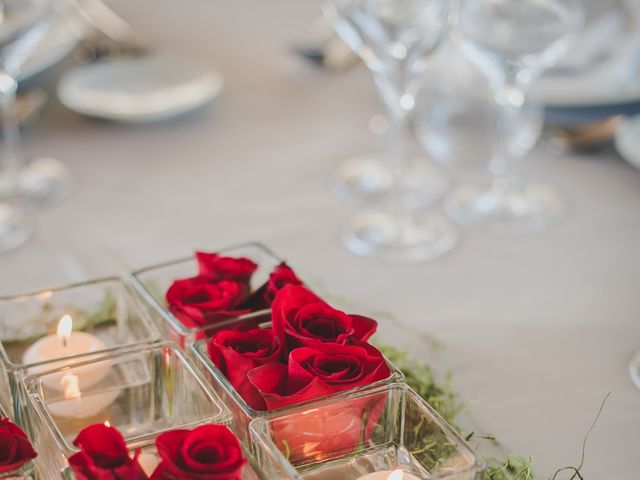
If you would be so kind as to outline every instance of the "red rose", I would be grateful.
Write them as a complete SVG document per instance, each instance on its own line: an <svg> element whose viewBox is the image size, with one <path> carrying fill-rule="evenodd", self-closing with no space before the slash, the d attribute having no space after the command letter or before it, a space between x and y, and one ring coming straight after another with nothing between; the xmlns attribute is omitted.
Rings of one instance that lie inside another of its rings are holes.
<svg viewBox="0 0 640 480"><path fill-rule="evenodd" d="M81 450L69 458L69 463L76 476L80 480L143 480L148 478L137 462L138 451L132 459L129 455L129 450L123 437L117 429L103 424L94 424L82 429L73 443Z"/></svg>
<svg viewBox="0 0 640 480"><path fill-rule="evenodd" d="M225 257L215 253L196 252L195 256L197 260L199 268L199 276L203 276L216 280L231 280L241 282L248 284L253 274L257 270L258 265L250 259L242 258Z"/></svg>
<svg viewBox="0 0 640 480"><path fill-rule="evenodd" d="M272 307L272 314L273 328L277 337L286 342L287 346L291 349L301 346L313 347L323 343L329 343L348 344L354 342L366 342L376 330L378 324L375 320L357 315L350 315L333 308L306 288L295 285L287 285L276 294Z"/></svg>
<svg viewBox="0 0 640 480"><path fill-rule="evenodd" d="M26 435L21 429L7 418L0 418L0 473L8 472L18 468L36 457L37 455Z"/></svg>
<svg viewBox="0 0 640 480"><path fill-rule="evenodd" d="M205 277L199 276L175 281L166 292L166 300L172 313L187 327L200 327L212 324L218 321L235 317L248 312L248 310L239 308L246 297L247 287L243 284L236 281L226 280L213 282Z"/></svg>
<svg viewBox="0 0 640 480"><path fill-rule="evenodd" d="M254 386L248 381L247 373L255 367L280 360L282 352L281 344L275 337L271 328L262 329L258 328L244 331L236 330L225 330L215 333L208 344L208 352L211 359L226 377L250 407L261 410L267 409L264 402Z"/></svg>
<svg viewBox="0 0 640 480"><path fill-rule="evenodd" d="M303 282L299 279L291 268L283 261L272 271L267 281L258 289L252 294L247 303L248 306L253 310L267 309L272 303L277 293L283 288L288 285L303 285Z"/></svg>
<svg viewBox="0 0 640 480"><path fill-rule="evenodd" d="M240 480L242 469L246 462L240 443L234 435L226 426L210 424L201 426L191 430L173 430L159 435L156 440L157 451L162 460L152 475L151 480L201 479L214 480Z"/></svg>
<svg viewBox="0 0 640 480"><path fill-rule="evenodd" d="M287 285L303 285L303 282L298 278L293 270L284 262L282 262L276 267L270 275L266 285L266 290L264 293L264 297L267 302L272 303L277 293Z"/></svg>
<svg viewBox="0 0 640 480"><path fill-rule="evenodd" d="M330 394L370 384L390 377L390 370L381 353L374 347L368 344L353 345L349 346L334 344L321 344L315 347L301 347L290 352L288 365L276 362L263 365L248 372L249 379L263 398L268 409L271 410L307 401Z"/></svg>

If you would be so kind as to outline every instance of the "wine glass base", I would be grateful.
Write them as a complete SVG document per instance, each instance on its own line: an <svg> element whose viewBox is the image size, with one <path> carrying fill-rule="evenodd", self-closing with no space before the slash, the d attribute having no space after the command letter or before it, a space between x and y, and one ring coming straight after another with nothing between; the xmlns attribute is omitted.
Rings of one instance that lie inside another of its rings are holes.
<svg viewBox="0 0 640 480"><path fill-rule="evenodd" d="M458 238L456 231L452 224L443 216L430 212L404 212L400 216L396 216L387 211L381 210L366 210L358 213L350 219L344 228L342 237L345 245L349 250L356 254L395 263L424 261L436 258L450 250L456 245Z"/></svg>
<svg viewBox="0 0 640 480"><path fill-rule="evenodd" d="M461 225L479 227L497 233L531 233L544 231L559 225L566 216L566 208L562 199L551 186L544 184L527 184L517 189L513 189L503 192L497 191L486 185L464 185L455 189L445 198L444 208L449 217Z"/></svg>
<svg viewBox="0 0 640 480"><path fill-rule="evenodd" d="M339 196L345 198L353 198L364 199L381 196L387 193L390 189L393 182L393 177L388 167L389 159L382 155L365 155L361 156L355 157L343 161L335 172L331 181L331 189Z"/></svg>
<svg viewBox="0 0 640 480"><path fill-rule="evenodd" d="M629 368L629 372L632 380L636 387L640 388L640 350L634 354L630 363Z"/></svg>
<svg viewBox="0 0 640 480"><path fill-rule="evenodd" d="M7 203L0 203L0 254L4 253L19 247L25 243L31 235L33 230L33 223L29 216L26 215L24 211Z"/></svg>
<svg viewBox="0 0 640 480"><path fill-rule="evenodd" d="M72 191L72 184L70 171L65 164L53 158L39 158L30 162L20 173L20 190L26 197L33 201L43 204L51 204L60 202L68 198Z"/></svg>
<svg viewBox="0 0 640 480"><path fill-rule="evenodd" d="M390 157L382 154L356 157L344 161L336 171L331 182L332 190L339 196L343 198L366 200L379 200L389 194L393 186L394 176L391 167L392 161ZM410 208L419 208L429 204L442 195L450 185L447 177L438 169L430 164L430 161L425 158L416 157L412 159L405 169L403 181L403 204Z"/></svg>

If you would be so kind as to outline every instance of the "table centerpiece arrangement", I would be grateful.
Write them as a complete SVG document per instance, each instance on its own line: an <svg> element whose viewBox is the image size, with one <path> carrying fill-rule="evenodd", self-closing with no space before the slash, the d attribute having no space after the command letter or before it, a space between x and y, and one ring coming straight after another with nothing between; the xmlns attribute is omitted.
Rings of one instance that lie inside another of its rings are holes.
<svg viewBox="0 0 640 480"><path fill-rule="evenodd" d="M482 479L485 463L418 393L402 382L404 375L369 341L379 326L375 318L339 311L311 289L288 264L262 245L250 244L213 253L199 251L191 258L133 272L124 282L113 280L90 283L2 300L2 364L8 374L2 400L29 437L37 454L32 478L151 478L272 479L401 480L453 478Z"/></svg>

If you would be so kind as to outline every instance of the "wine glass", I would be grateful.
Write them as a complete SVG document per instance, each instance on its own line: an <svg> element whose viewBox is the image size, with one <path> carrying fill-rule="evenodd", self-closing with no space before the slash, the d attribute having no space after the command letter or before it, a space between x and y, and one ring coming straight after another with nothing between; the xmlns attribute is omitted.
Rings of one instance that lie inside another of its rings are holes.
<svg viewBox="0 0 640 480"><path fill-rule="evenodd" d="M393 152L383 153L378 152L354 156L342 161L333 174L331 181L332 190L340 197L368 201L377 201L389 194L393 179L391 164L393 160ZM441 196L449 186L449 180L437 169L432 167L427 159L416 157L411 165L413 182L418 194L423 194L423 200L427 203L434 197ZM370 121L370 129L379 135L382 129L388 134L388 123L384 115L377 114Z"/></svg>
<svg viewBox="0 0 640 480"><path fill-rule="evenodd" d="M489 185L469 184L458 186L445 198L445 209L451 218L462 224L483 226L493 231L519 233L541 231L558 224L564 217L565 211L564 203L553 187L542 183L527 182L518 177L515 170L518 157L522 157L532 148L540 133L540 128L532 128L528 122L530 118L541 117L530 113L540 109L539 105L530 94L531 86L544 70L554 64L566 49L582 23L583 14L575 0L460 0L458 21L453 36L466 56L488 76L493 92L493 99L500 109L497 125L497 139L494 153L488 167L493 178ZM521 135L522 131L533 132L533 138Z"/></svg>
<svg viewBox="0 0 640 480"><path fill-rule="evenodd" d="M629 366L629 372L632 380L636 387L640 388L640 349L633 356Z"/></svg>
<svg viewBox="0 0 640 480"><path fill-rule="evenodd" d="M358 213L347 223L343 233L345 246L355 253L391 261L417 261L436 257L452 248L457 240L455 229L443 218L421 207L437 199L433 192L425 191L421 176L415 175L417 162L410 150L413 138L410 119L415 107L415 98L422 81L428 58L441 42L447 31L449 0L334 0L326 5L327 16L332 20L339 35L361 57L372 72L380 94L387 108L390 122L390 156L389 167L392 179L385 201L378 206Z"/></svg>
<svg viewBox="0 0 640 480"><path fill-rule="evenodd" d="M4 141L4 148L0 173L0 199L15 194L21 194L32 200L43 202L54 202L66 198L71 190L70 175L65 165L53 158L39 158L27 163L23 154L19 128L15 107L17 87L17 80L26 61L43 39L56 12L54 8L54 0L0 0L0 112L2 116L2 130Z"/></svg>

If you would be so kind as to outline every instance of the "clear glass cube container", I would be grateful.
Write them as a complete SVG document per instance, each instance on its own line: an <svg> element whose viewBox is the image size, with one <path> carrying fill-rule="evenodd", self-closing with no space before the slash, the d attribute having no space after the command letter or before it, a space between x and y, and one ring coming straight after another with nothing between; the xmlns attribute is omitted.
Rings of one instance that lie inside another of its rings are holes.
<svg viewBox="0 0 640 480"><path fill-rule="evenodd" d="M250 407L221 371L213 362L208 355L207 346L209 339L202 339L192 344L191 348L193 361L207 379L213 389L225 402L231 410L234 418L234 428L239 435L246 435L246 440L250 441L248 429L249 422L253 419L271 413L281 413L293 407L289 406L269 411L257 410ZM358 387L347 391L356 392L371 389L384 385L402 382L404 378L403 373L389 361L385 359L391 374L386 378L365 386ZM268 314L261 317L249 319L252 325L256 323L259 328L266 328L271 326L271 320ZM237 320L236 322L226 326L225 328L242 329L242 325L245 320ZM336 395L342 395L345 391L326 396L321 398L330 398ZM317 398L309 402L316 402Z"/></svg>
<svg viewBox="0 0 640 480"><path fill-rule="evenodd" d="M37 468L38 456L23 465L10 471L0 472L0 479L13 479L34 480L38 479L37 472ZM11 419L6 410L0 406L0 418L7 418ZM28 435L28 432L24 432Z"/></svg>
<svg viewBox="0 0 640 480"><path fill-rule="evenodd" d="M267 464L272 461L274 450L279 451L292 467L290 474L305 480L386 480L393 473L405 480L482 480L485 465L463 439L413 390L405 384L393 384L366 391L357 392L290 409L282 413L275 412L255 419L251 422L250 429L258 461Z"/></svg>
<svg viewBox="0 0 640 480"><path fill-rule="evenodd" d="M188 348L192 343L237 320L247 320L268 314L270 309L260 310L241 315L236 318L217 322L213 325L195 328L185 326L169 309L166 303L165 294L174 281L195 276L198 272L198 266L195 255L189 257L166 262L135 271L129 277L130 282L153 313L152 317L158 321L157 327L164 339L174 342L184 348ZM267 282L271 273L277 265L283 260L265 246L258 243L249 243L219 250L215 253L223 256L247 258L255 262L258 266L251 279L251 292L255 291Z"/></svg>
<svg viewBox="0 0 640 480"><path fill-rule="evenodd" d="M288 469L277 465L279 460L274 459L275 463L269 466L269 470L265 472L258 464L253 454L245 447L243 447L245 456L247 462L240 472L240 480L295 480L289 476ZM138 460L146 474L150 478L155 467L160 463L160 459L152 443L141 449ZM77 477L69 466L62 471L62 478L66 480L76 480ZM139 447L132 445L130 448L130 455L133 456L134 451Z"/></svg>
<svg viewBox="0 0 640 480"><path fill-rule="evenodd" d="M0 365L2 376L0 380L0 402L22 426L21 401L24 397L19 390L19 384L16 380L19 371L37 371L41 363L54 360L80 359L85 355L113 351L119 348L148 344L159 340L159 334L150 318L149 313L139 298L128 284L117 278L106 278L27 294L0 298ZM71 317L70 329L74 333L90 340L86 351L68 345L55 334L63 316Z"/></svg>
<svg viewBox="0 0 640 480"><path fill-rule="evenodd" d="M218 396L211 390L202 376L179 348L170 342L123 349L86 360L73 362L27 375L19 380L23 382L29 400L28 419L34 446L45 461L44 467L49 474L59 476L68 465L67 458L78 451L72 442L82 429L92 424L108 422L120 431L132 449L142 448L146 452L160 433L177 428L189 429L207 423L231 424L231 415Z"/></svg>

